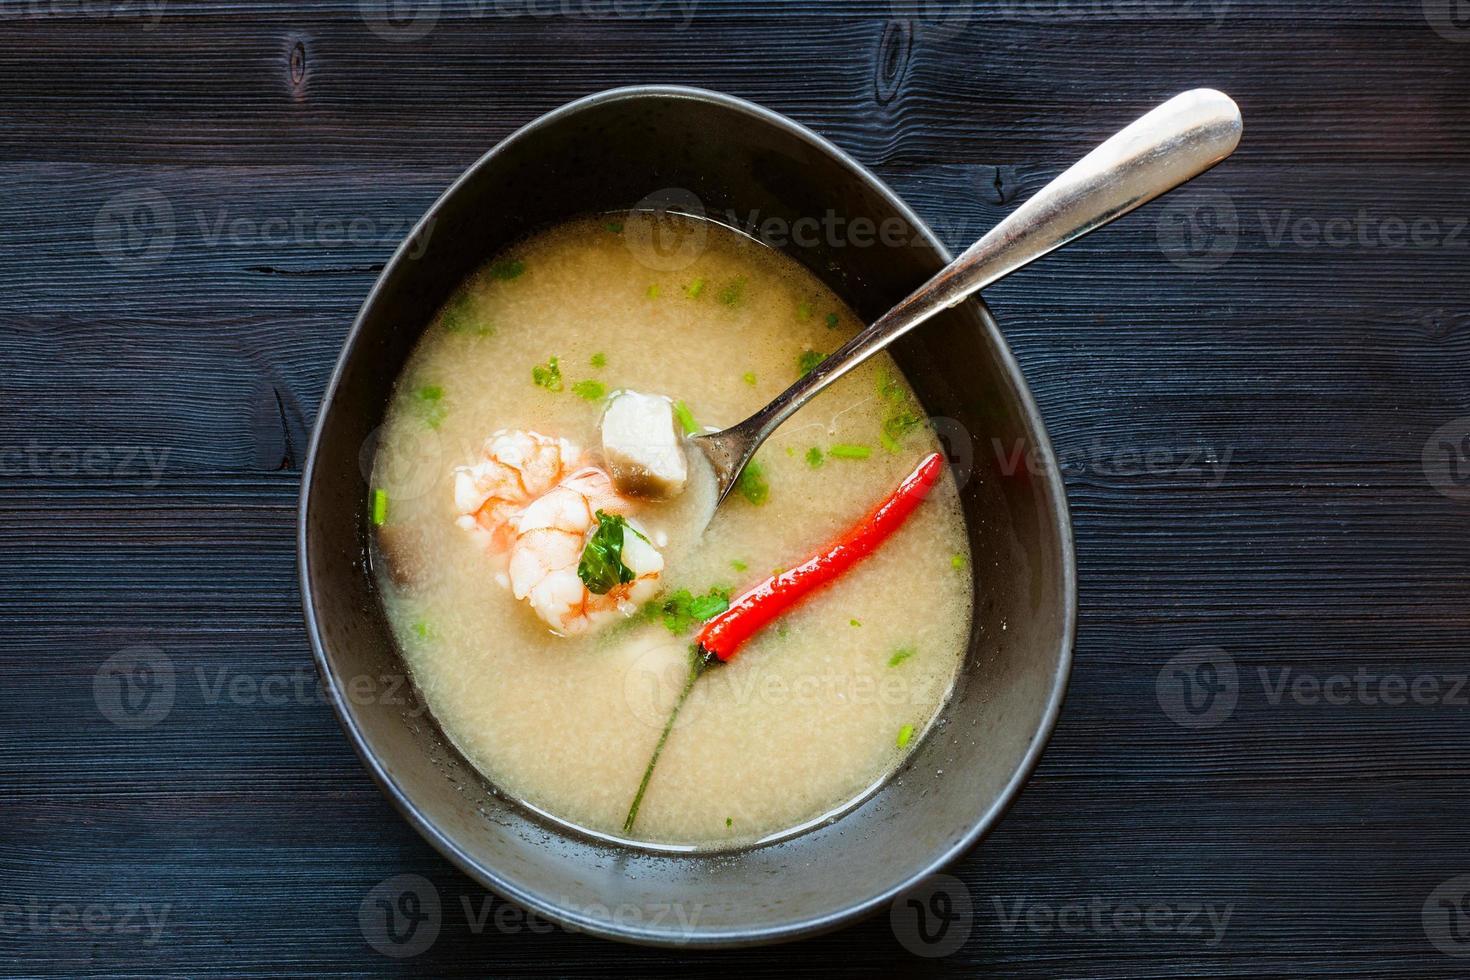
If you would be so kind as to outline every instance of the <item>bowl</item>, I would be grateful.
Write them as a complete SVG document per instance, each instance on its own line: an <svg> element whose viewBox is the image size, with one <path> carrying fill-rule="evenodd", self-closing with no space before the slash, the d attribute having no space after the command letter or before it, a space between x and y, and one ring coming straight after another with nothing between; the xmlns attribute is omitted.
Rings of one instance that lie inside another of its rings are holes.
<svg viewBox="0 0 1470 980"><path fill-rule="evenodd" d="M440 197L388 263L350 330L317 419L303 480L298 548L306 627L327 690L350 741L392 802L428 841L479 884L566 927L622 941L656 945L733 946L789 940L828 930L873 912L969 850L996 823L1038 761L1064 697L1075 624L1075 569L1064 489L1037 409L988 309L976 299L946 312L891 348L947 445L958 478L975 562L976 608L961 678L938 723L891 780L835 820L780 842L720 853L675 853L612 845L581 835L497 792L446 739L413 690L384 616L369 564L368 465L395 379L434 312L464 277L508 244L568 217L631 208L699 213L748 232L802 262L870 321L950 261L945 247L889 188L835 146L789 119L733 97L684 87L644 86L607 91L566 105L528 124L481 158Z"/></svg>

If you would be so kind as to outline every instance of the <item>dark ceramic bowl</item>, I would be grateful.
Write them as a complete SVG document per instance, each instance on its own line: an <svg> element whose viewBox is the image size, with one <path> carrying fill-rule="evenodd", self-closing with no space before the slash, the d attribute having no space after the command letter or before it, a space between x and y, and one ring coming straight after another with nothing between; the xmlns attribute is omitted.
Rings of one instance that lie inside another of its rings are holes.
<svg viewBox="0 0 1470 980"><path fill-rule="evenodd" d="M995 824L1037 762L1062 702L1075 627L1075 567L1063 487L1037 410L990 313L978 299L946 312L891 349L947 439L958 474L975 561L975 623L960 685L934 728L893 779L837 820L782 842L719 854L676 854L608 845L564 828L499 795L454 749L415 698L378 697L406 673L381 608L368 562L369 494L363 467L396 377L432 313L464 277L498 251L531 232L573 216L666 201L755 231L817 274L864 318L874 319L950 260L945 248L893 192L835 146L787 119L732 97L675 86L611 90L562 107L519 130L482 158L441 197L383 271L348 336L317 421L304 479L299 532L300 568L307 626L317 661L347 734L389 797L421 834L476 881L529 909L569 927L616 939L659 945L727 946L788 940L827 930L883 908L904 890L967 851Z"/></svg>

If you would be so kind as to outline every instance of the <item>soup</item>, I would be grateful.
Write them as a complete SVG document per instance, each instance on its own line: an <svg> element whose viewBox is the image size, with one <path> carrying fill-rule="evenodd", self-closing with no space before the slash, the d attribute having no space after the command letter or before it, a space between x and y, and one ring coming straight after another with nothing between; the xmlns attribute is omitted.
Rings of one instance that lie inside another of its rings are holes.
<svg viewBox="0 0 1470 980"><path fill-rule="evenodd" d="M832 292L791 259L719 225L679 217L629 214L574 221L526 240L470 277L431 321L395 388L373 466L374 564L389 621L419 690L448 738L502 793L587 833L654 846L725 848L783 836L839 813L888 777L930 728L956 679L970 631L973 577L957 489L948 471L910 518L873 554L752 637L729 662L700 674L679 711L630 828L629 807L689 673L694 631L749 588L818 552L861 519L938 445L907 384L887 354L873 358L811 402L778 429L710 520L712 486L695 478L671 500L629 500L622 555L642 548L630 579L605 597L583 593L566 572L540 574L526 528L551 493L581 487L587 501L611 501L599 453L599 426L610 397L623 390L667 396L679 425L690 432L726 427L750 415L852 336L861 324ZM570 540L587 551L613 507L589 503ZM486 491L490 471L518 460L516 491Z"/></svg>

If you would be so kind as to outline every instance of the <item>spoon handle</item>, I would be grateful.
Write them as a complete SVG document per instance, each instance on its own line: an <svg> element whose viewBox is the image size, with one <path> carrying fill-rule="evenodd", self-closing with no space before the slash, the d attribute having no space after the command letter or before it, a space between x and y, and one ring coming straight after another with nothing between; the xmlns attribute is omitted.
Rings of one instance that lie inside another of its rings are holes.
<svg viewBox="0 0 1470 980"><path fill-rule="evenodd" d="M879 350L943 310L956 305L980 289L1202 173L1234 152L1243 131L1239 109L1229 97L1212 89L1197 89L1178 95L1115 134L1030 198L956 259L749 419L726 431L741 444L728 461L736 473L771 432L812 397Z"/></svg>

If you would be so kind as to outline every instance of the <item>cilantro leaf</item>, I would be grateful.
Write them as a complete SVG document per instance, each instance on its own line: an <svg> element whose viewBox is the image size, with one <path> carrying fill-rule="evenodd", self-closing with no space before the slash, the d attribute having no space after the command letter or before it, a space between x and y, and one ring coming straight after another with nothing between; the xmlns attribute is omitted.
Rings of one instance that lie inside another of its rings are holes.
<svg viewBox="0 0 1470 980"><path fill-rule="evenodd" d="M604 595L620 584L625 584L634 580L636 574L622 562L621 556L624 542L624 533L628 526L626 521L621 515L610 515L599 509L595 515L598 521L598 526L586 544L578 566L578 576L592 594Z"/></svg>
<svg viewBox="0 0 1470 980"><path fill-rule="evenodd" d="M696 597L690 602L689 609L690 615L700 621L707 620L726 611L730 607L729 593L715 590L706 595Z"/></svg>
<svg viewBox="0 0 1470 980"><path fill-rule="evenodd" d="M595 380L585 380L575 383L572 387L573 393L587 401L597 401L603 398L607 392L605 386L602 382Z"/></svg>
<svg viewBox="0 0 1470 980"><path fill-rule="evenodd" d="M533 383L551 392L559 392L563 390L563 380L557 356L551 356L546 365L535 365L532 369L532 375Z"/></svg>
<svg viewBox="0 0 1470 980"><path fill-rule="evenodd" d="M441 386L431 384L420 387L413 392L414 398L414 408L430 428L438 429L447 414L447 408L442 402L444 390Z"/></svg>
<svg viewBox="0 0 1470 980"><path fill-rule="evenodd" d="M734 280L719 292L719 301L724 305L732 307L739 305L742 299L746 283L743 277Z"/></svg>
<svg viewBox="0 0 1470 980"><path fill-rule="evenodd" d="M770 488L768 483L765 479L763 467L756 460L751 460L742 471L737 481L736 488L747 501L758 506L766 502L769 496Z"/></svg>
<svg viewBox="0 0 1470 980"><path fill-rule="evenodd" d="M468 290L462 290L446 304L441 315L441 325L446 331L456 333L470 332L479 336L487 336L494 333L494 326L485 319L476 307L475 299Z"/></svg>
<svg viewBox="0 0 1470 980"><path fill-rule="evenodd" d="M662 614L663 624L672 634L679 635L687 633L697 624L722 613L729 608L731 590L717 587L711 589L707 594L696 596L687 589L681 589L669 594L658 609Z"/></svg>
<svg viewBox="0 0 1470 980"><path fill-rule="evenodd" d="M522 275L525 270L525 263L518 259L509 259L496 262L489 267L488 274L495 279L505 281L515 279Z"/></svg>
<svg viewBox="0 0 1470 980"><path fill-rule="evenodd" d="M811 350L805 350L798 358L798 370L803 377L808 374L813 370L825 359L827 355Z"/></svg>

